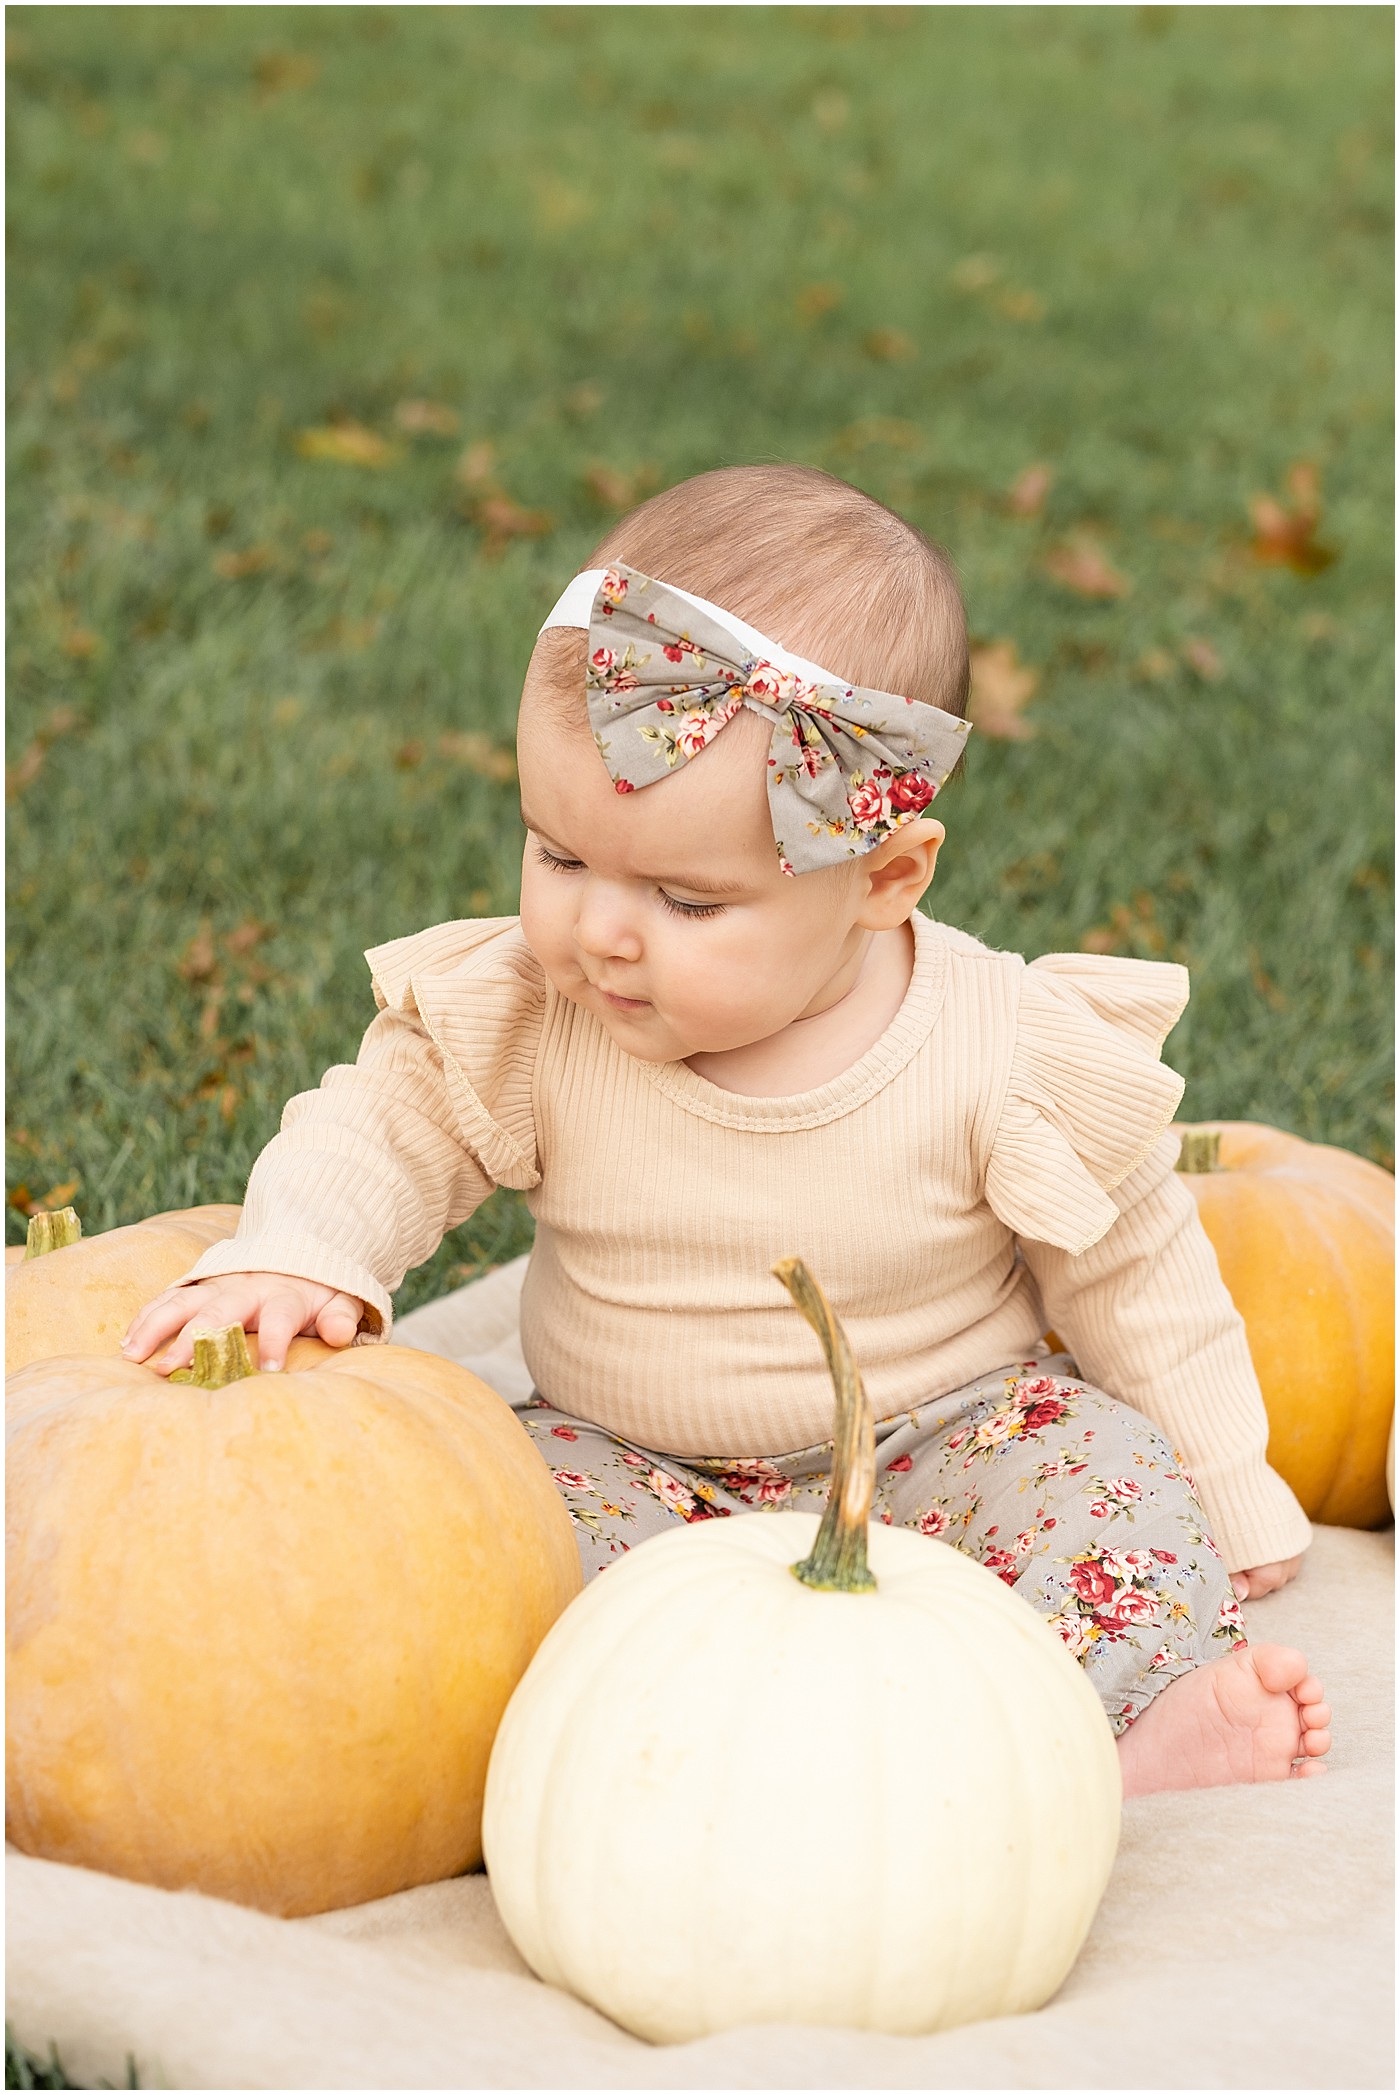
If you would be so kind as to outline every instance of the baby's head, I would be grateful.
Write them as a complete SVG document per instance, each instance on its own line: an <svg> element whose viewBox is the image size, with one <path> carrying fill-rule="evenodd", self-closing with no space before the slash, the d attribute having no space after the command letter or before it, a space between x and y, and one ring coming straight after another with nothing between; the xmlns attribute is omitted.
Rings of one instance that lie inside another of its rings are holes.
<svg viewBox="0 0 1400 2095"><path fill-rule="evenodd" d="M529 831L522 880L522 928L558 991L589 1008L629 1054L656 1061L739 1047L770 1036L820 1004L823 991L869 932L894 929L909 917L932 876L944 826L929 815L907 822L862 856L791 877L779 869L765 777L773 723L742 709L701 753L655 784L619 795L593 740L585 697L586 633L555 627L540 635L526 675L518 725L522 810ZM726 467L691 479L643 504L606 534L586 564L593 569L620 563L704 597L843 680L964 715L969 685L965 619L948 557L881 504L831 476L799 465Z"/></svg>

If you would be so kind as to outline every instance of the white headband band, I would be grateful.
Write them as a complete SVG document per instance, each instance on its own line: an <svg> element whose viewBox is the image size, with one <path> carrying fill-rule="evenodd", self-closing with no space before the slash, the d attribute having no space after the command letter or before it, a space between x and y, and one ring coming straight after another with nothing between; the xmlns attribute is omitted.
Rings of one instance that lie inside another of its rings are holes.
<svg viewBox="0 0 1400 2095"><path fill-rule="evenodd" d="M668 583L666 587L693 607L708 614L755 655L811 681L836 684L844 681L823 667L785 649L735 615L707 599ZM589 570L576 575L565 588L539 630L563 627L588 630L594 601L608 570Z"/></svg>

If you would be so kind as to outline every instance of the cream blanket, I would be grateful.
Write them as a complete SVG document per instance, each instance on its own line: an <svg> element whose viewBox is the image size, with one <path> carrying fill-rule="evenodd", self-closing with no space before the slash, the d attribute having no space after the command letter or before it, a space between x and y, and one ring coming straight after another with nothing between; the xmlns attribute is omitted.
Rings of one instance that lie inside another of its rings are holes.
<svg viewBox="0 0 1400 2095"><path fill-rule="evenodd" d="M1315 1781L1149 1797L1126 1806L1120 1856L1087 1946L1060 1994L1040 2012L911 2040L811 2027L757 2026L676 2048L653 2049L529 1974L503 1933L484 1877L453 1880L313 1920L286 1922L192 1894L174 1894L10 1853L8 1858L8 2015L21 2042L43 2054L54 2039L71 2079L123 2085L129 2053L145 2086L179 2089L750 2088L1378 2088L1392 2085L1393 1535L1322 1529L1294 1586L1246 1610L1252 1635L1302 1644L1330 1691L1336 1736L1328 1775ZM452 1353L510 1395L523 1369L513 1331L520 1262L402 1323L402 1341Z"/></svg>

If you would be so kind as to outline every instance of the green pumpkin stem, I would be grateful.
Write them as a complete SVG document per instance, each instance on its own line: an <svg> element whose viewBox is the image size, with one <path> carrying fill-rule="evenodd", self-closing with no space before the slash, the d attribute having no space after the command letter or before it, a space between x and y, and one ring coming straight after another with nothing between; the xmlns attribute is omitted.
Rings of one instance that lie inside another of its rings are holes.
<svg viewBox="0 0 1400 2095"><path fill-rule="evenodd" d="M255 1375L258 1371L250 1356L245 1333L240 1323L217 1331L196 1330L194 1334L194 1356L191 1368L174 1371L168 1379L173 1383L188 1384L206 1390L216 1390L234 1381Z"/></svg>
<svg viewBox="0 0 1400 2095"><path fill-rule="evenodd" d="M1220 1160L1220 1133L1218 1129L1188 1128L1182 1131L1181 1149L1175 1169L1184 1173L1196 1174L1220 1171L1222 1167Z"/></svg>
<svg viewBox="0 0 1400 2095"><path fill-rule="evenodd" d="M28 1224L24 1257L26 1261L77 1243L81 1237L81 1222L73 1207L68 1206L56 1211L41 1211L31 1215Z"/></svg>
<svg viewBox="0 0 1400 2095"><path fill-rule="evenodd" d="M835 1390L836 1406L831 1485L826 1510L809 1556L791 1567L794 1577L817 1590L853 1593L874 1591L877 1583L867 1565L868 1521L875 1480L874 1416L844 1331L822 1290L800 1258L784 1258L772 1269L821 1341Z"/></svg>

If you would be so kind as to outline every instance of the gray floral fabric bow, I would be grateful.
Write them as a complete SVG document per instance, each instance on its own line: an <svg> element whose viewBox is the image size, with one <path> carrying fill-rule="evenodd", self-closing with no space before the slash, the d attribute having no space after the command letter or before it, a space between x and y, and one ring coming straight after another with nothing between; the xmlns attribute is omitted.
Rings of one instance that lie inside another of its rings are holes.
<svg viewBox="0 0 1400 2095"><path fill-rule="evenodd" d="M620 564L605 573L593 601L588 627L587 704L596 744L619 793L654 784L704 749L743 706L774 721L768 765L768 791L779 864L792 876L862 855L927 808L959 760L971 724L943 710L890 693L847 685L821 671L805 676L782 649L753 655L731 629L667 585Z"/></svg>

